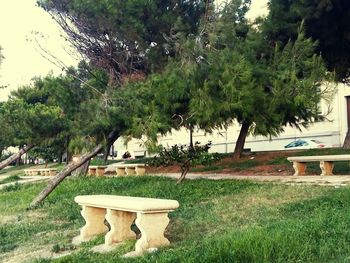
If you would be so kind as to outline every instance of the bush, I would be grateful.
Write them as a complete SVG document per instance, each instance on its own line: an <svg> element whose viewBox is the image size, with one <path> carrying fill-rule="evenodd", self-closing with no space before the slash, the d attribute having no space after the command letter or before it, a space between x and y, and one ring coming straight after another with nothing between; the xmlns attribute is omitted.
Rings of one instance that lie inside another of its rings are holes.
<svg viewBox="0 0 350 263"><path fill-rule="evenodd" d="M174 145L169 148L162 148L158 156L156 156L149 161L148 162L149 165L158 167L161 166L168 167L166 166L177 165L181 168L181 175L176 183L179 183L183 181L190 168L199 165L203 165L208 166L215 162L220 160L220 155L216 153L207 153L210 148L211 142L204 145L200 145L197 141L194 146L180 145Z"/></svg>

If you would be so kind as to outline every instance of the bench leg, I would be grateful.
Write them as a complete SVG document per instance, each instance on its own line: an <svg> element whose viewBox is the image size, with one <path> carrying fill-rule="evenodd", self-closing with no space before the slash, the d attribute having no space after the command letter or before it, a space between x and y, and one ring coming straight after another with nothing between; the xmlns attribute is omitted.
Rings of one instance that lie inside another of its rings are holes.
<svg viewBox="0 0 350 263"><path fill-rule="evenodd" d="M123 176L127 173L125 173L125 168L116 168L117 177L118 176Z"/></svg>
<svg viewBox="0 0 350 263"><path fill-rule="evenodd" d="M127 175L135 175L135 173L136 175L135 168L130 167L126 167L125 170Z"/></svg>
<svg viewBox="0 0 350 263"><path fill-rule="evenodd" d="M320 161L320 165L321 171L322 171L321 176L326 176L333 175L333 171L334 163L329 161Z"/></svg>
<svg viewBox="0 0 350 263"><path fill-rule="evenodd" d="M131 226L136 216L135 213L122 211L118 211L110 209L107 209L106 219L109 223L111 227L110 231L106 234L105 239L105 245L109 246L113 244L121 242L125 240L132 239L136 239L136 234L132 231L131 230Z"/></svg>
<svg viewBox="0 0 350 263"><path fill-rule="evenodd" d="M136 167L135 170L137 175L144 175L146 170L144 167Z"/></svg>
<svg viewBox="0 0 350 263"><path fill-rule="evenodd" d="M102 208L98 208L86 206L83 206L81 213L86 222L85 226L80 230L80 241L86 241L90 239L94 236L107 231L108 229L106 225L104 225L104 221L106 213L106 209Z"/></svg>
<svg viewBox="0 0 350 263"><path fill-rule="evenodd" d="M97 176L103 176L105 172L105 168L97 168L96 171Z"/></svg>
<svg viewBox="0 0 350 263"><path fill-rule="evenodd" d="M306 167L306 163L298 162L293 162L293 167L295 171L294 176L300 176L305 175Z"/></svg>
<svg viewBox="0 0 350 263"><path fill-rule="evenodd" d="M141 253L147 249L151 248L155 248L166 245L170 244L169 240L164 237L164 232L169 222L168 213L157 213L149 214L137 213L137 217L135 222L137 226L141 232L141 238L136 242L135 247L135 253Z"/></svg>
<svg viewBox="0 0 350 263"><path fill-rule="evenodd" d="M88 174L92 176L96 175L96 169L89 169L89 170Z"/></svg>
<svg viewBox="0 0 350 263"><path fill-rule="evenodd" d="M56 175L56 171L50 171L50 175L49 173L50 176L55 176Z"/></svg>

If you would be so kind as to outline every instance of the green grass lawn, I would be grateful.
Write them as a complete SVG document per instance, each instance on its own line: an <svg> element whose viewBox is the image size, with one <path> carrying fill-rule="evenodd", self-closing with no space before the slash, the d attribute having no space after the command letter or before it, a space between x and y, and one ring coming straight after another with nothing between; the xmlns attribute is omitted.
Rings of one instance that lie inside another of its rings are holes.
<svg viewBox="0 0 350 263"><path fill-rule="evenodd" d="M172 262L350 262L350 187L337 188L314 186L292 186L244 181L218 180L188 180L177 186L174 180L167 178L146 176L142 177L102 178L80 177L67 179L50 195L41 207L34 210L26 210L27 206L45 184L17 185L0 190L0 260L6 262L10 259L20 262L20 257L31 262ZM103 243L103 236L75 248L71 243L71 239L79 233L79 228L85 224L80 214L80 208L73 200L75 196L83 194L111 194L176 199L180 202L180 207L169 215L171 220L166 232L167 238L171 241L171 245L156 252L139 258L124 259L119 256L134 249L134 241L129 241L108 254L98 254L89 251L93 246ZM71 252L73 254L57 259L48 259L40 258L45 251L58 253Z"/></svg>

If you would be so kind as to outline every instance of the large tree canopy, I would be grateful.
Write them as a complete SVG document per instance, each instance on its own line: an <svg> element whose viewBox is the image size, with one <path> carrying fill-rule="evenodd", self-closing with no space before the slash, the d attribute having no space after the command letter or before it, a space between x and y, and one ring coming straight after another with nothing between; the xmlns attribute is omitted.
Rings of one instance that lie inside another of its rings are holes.
<svg viewBox="0 0 350 263"><path fill-rule="evenodd" d="M312 37L313 41L318 41L318 45L316 51L322 54L322 56L326 63L328 70L336 72L337 80L346 82L350 76L350 57L349 53L350 45L350 25L349 21L350 15L350 1L346 0L277 0L270 0L269 6L270 12L266 20L263 28L271 42L281 42L285 44L290 40L294 41L297 38L298 30L303 20L304 22L305 33L307 37Z"/></svg>
<svg viewBox="0 0 350 263"><path fill-rule="evenodd" d="M294 41L290 41L285 44L278 44L271 46L268 38L258 29L249 26L240 14L245 12L241 1L235 1L223 8L221 12L204 23L201 36L186 39L183 45L187 50L181 58L171 64L163 74L151 77L154 99L161 112L168 115L168 120L173 116L182 116L182 125L188 128L192 125L209 130L216 127L223 126L235 121L242 125L241 132L236 144L235 157L239 157L249 130L254 134L267 136L279 134L285 125L306 126L316 119L321 118L317 105L322 97L329 99L332 94L332 89L321 88L322 81L327 78L325 67L320 56L315 55L315 43L301 32Z"/></svg>
<svg viewBox="0 0 350 263"><path fill-rule="evenodd" d="M167 61L167 57L176 55L179 39L190 34L196 34L200 19L205 10L206 2L210 3L212 1L196 0L187 1L157 0L148 1L120 0L95 1L81 0L40 0L39 5L49 12L68 35L68 40L95 65L105 70L110 77L109 85L114 84L116 79L118 85L131 74L147 73L160 68Z"/></svg>

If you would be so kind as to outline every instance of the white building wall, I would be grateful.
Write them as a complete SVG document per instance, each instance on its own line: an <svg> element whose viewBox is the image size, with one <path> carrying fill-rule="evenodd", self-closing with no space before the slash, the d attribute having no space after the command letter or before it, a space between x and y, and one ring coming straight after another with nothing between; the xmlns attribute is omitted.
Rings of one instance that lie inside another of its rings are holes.
<svg viewBox="0 0 350 263"><path fill-rule="evenodd" d="M301 138L317 139L329 145L337 147L343 144L348 129L347 124L347 115L346 96L350 96L350 87L343 84L339 84L331 106L332 110L325 121L313 123L307 129L303 128L301 131L293 127L285 127L285 131L277 137L268 138L261 136L248 136L245 144L245 148L249 148L253 151L261 151L282 150L286 144L296 139ZM236 123L227 128L227 130L215 130L210 135L201 130L195 130L193 136L193 140L203 143L212 142L211 152L218 152L222 153L234 151L235 143L241 127ZM123 139L119 139L115 144L115 149L119 159L126 150L133 156L137 155L141 156L146 150L141 140L134 139L130 141L125 145ZM173 131L167 135L159 138L159 143L166 147L176 144L189 144L189 132L183 128L177 131ZM327 110L326 103L321 103L321 109L324 114Z"/></svg>

